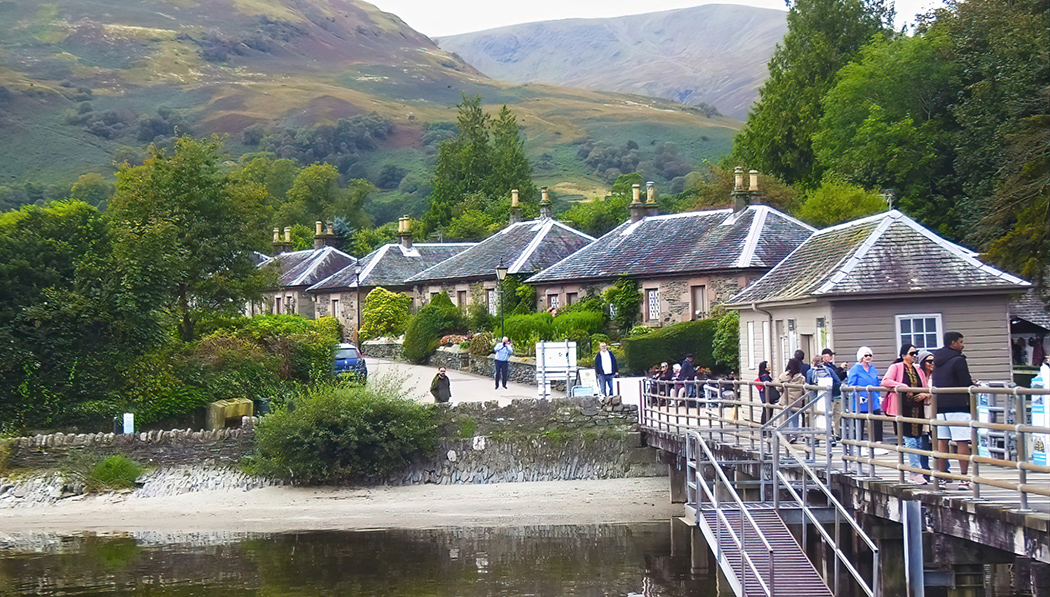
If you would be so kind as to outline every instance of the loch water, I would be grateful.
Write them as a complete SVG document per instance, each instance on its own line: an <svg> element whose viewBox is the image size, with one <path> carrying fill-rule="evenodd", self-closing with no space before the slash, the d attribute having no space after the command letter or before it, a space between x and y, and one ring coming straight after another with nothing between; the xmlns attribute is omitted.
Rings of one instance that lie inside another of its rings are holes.
<svg viewBox="0 0 1050 597"><path fill-rule="evenodd" d="M28 536L0 546L0 597L37 595L54 596L116 595L202 597L413 596L679 596L716 595L716 579L691 572L688 535L671 529L682 522L674 520L660 523L407 530L337 531L259 534L208 533L173 535L139 533L115 536Z"/></svg>

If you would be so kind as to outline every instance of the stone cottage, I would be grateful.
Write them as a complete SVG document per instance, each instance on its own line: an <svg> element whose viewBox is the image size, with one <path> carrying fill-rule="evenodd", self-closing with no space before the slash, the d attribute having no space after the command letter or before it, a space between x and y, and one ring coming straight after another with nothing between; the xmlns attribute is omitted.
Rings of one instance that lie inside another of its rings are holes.
<svg viewBox="0 0 1050 597"><path fill-rule="evenodd" d="M330 224L326 229L321 222L316 222L315 247L307 250L293 251L289 227L285 228L283 242L279 239L278 230L274 228L274 257L261 263L258 267L278 267L277 287L263 291L264 305L249 307L249 314L269 313L276 314L295 314L310 319L317 318L314 299L307 291L312 285L357 262L355 258L331 246L336 238Z"/></svg>
<svg viewBox="0 0 1050 597"><path fill-rule="evenodd" d="M305 291L313 298L317 317L332 315L338 318L347 336L355 338L361 319L361 314L358 307L364 305L368 293L378 287L394 292L401 292L415 299L416 295L407 279L474 246L476 243L413 243L409 217L405 216L399 219L398 228L399 242L381 246L361 259L311 286ZM414 299L412 308L414 312L418 305Z"/></svg>
<svg viewBox="0 0 1050 597"><path fill-rule="evenodd" d="M546 188L542 188L541 214L538 220L519 221L517 205L512 201L511 223L507 227L472 247L408 279L415 289L415 305L424 305L437 293L446 292L454 303L463 310L475 299L482 301L494 315L498 311L498 298L496 270L501 264L507 268L508 274L525 278L561 260L594 242L594 237L551 219L551 207ZM483 292L484 296L476 297L475 292Z"/></svg>
<svg viewBox="0 0 1050 597"><path fill-rule="evenodd" d="M758 201L757 172L751 171L751 189L743 190L742 173L738 168L734 208L656 215L651 186L647 203L640 202L640 185L635 185L630 219L588 246L527 280L537 288L537 298L542 306L571 304L586 295L589 288L601 291L609 289L621 275L636 281L643 296L642 319L645 325L660 326L706 318L713 306L724 302L739 290L766 273L812 234L813 228L769 206L750 203Z"/></svg>

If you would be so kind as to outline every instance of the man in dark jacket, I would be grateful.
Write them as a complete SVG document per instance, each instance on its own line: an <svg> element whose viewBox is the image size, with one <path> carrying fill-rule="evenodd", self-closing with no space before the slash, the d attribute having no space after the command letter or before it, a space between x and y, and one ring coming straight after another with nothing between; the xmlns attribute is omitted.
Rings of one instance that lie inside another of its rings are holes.
<svg viewBox="0 0 1050 597"><path fill-rule="evenodd" d="M430 387L430 391L437 403L448 403L451 397L450 386L450 381L447 376L445 367L441 367L433 379Z"/></svg>
<svg viewBox="0 0 1050 597"><path fill-rule="evenodd" d="M599 346L599 352L595 357L594 366L599 386L599 393L603 396L613 396L613 377L618 374L618 364L615 355L608 348L607 343L601 342Z"/></svg>
<svg viewBox="0 0 1050 597"><path fill-rule="evenodd" d="M957 332L947 332L944 336L944 346L934 352L934 370L932 376L932 387L968 387L975 384L969 373L966 357L962 353L964 342L963 334ZM937 393L936 397L937 409L936 419L943 421L955 421L969 423L971 419L970 398L968 393ZM938 425L936 433L939 452L949 452L949 441L955 441L960 457L969 456L971 452L971 432L969 427L951 427ZM947 472L948 461L944 459L937 459L937 467L940 472ZM967 475L969 461L960 458L960 470L962 475ZM970 489L969 483L964 481L960 485L961 491Z"/></svg>
<svg viewBox="0 0 1050 597"><path fill-rule="evenodd" d="M681 364L681 370L677 379L692 382L696 379L696 370L693 364L693 355L689 352ZM696 397L696 387L694 383L689 383L685 386L687 390L686 395L689 397Z"/></svg>

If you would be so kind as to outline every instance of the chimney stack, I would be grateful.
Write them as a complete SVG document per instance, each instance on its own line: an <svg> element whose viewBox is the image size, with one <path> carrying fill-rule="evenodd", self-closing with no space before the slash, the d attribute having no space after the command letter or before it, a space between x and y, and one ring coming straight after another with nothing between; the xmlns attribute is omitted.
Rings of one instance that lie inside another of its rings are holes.
<svg viewBox="0 0 1050 597"><path fill-rule="evenodd" d="M745 190L743 184L743 167L737 166L734 170L734 190L730 193L734 200L734 212L740 212L747 208L749 202L748 191Z"/></svg>
<svg viewBox="0 0 1050 597"><path fill-rule="evenodd" d="M278 255L284 251L284 247L281 241L279 228L275 227L273 230L273 237L272 241L273 253L274 256Z"/></svg>
<svg viewBox="0 0 1050 597"><path fill-rule="evenodd" d="M641 185L636 183L632 185L632 201L629 207L630 218L630 222L633 223L637 222L643 219L646 215L647 210L645 205L640 201L641 189Z"/></svg>
<svg viewBox="0 0 1050 597"><path fill-rule="evenodd" d="M398 236L400 245L405 249L411 250L413 241L412 236L410 223L411 221L409 215L405 215L398 219Z"/></svg>
<svg viewBox="0 0 1050 597"><path fill-rule="evenodd" d="M753 169L749 171L749 179L750 185L749 190L750 196L748 201L752 204L761 204L761 194L759 188L759 183L758 178L759 172Z"/></svg>
<svg viewBox="0 0 1050 597"><path fill-rule="evenodd" d="M315 226L314 249L322 249L325 245L325 231L323 223L320 221L315 221Z"/></svg>
<svg viewBox="0 0 1050 597"><path fill-rule="evenodd" d="M548 195L548 191L547 187L541 187L540 216L541 219L549 219L551 216L551 202Z"/></svg>
<svg viewBox="0 0 1050 597"><path fill-rule="evenodd" d="M518 189L511 189L511 203L509 220L509 224L513 225L522 221L521 213L521 209L519 201L519 193Z"/></svg>
<svg viewBox="0 0 1050 597"><path fill-rule="evenodd" d="M646 182L647 194L647 199L646 204L647 212L647 216L654 216L658 215L658 207L656 201L655 183L651 181Z"/></svg>

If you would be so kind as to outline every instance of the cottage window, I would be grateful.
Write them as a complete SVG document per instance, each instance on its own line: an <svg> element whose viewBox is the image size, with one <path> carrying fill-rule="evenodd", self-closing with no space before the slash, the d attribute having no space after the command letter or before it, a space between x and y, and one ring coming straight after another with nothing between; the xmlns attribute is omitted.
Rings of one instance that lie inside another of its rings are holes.
<svg viewBox="0 0 1050 597"><path fill-rule="evenodd" d="M331 299L331 317L339 317L339 299Z"/></svg>
<svg viewBox="0 0 1050 597"><path fill-rule="evenodd" d="M693 318L695 320L704 319L708 317L708 305L706 287L705 285L691 287Z"/></svg>
<svg viewBox="0 0 1050 597"><path fill-rule="evenodd" d="M461 312L465 312L467 305L467 290L458 290L457 293L457 305Z"/></svg>
<svg viewBox="0 0 1050 597"><path fill-rule="evenodd" d="M490 315L495 316L498 314L498 300L497 293L496 289L487 289L488 307L488 311Z"/></svg>
<svg viewBox="0 0 1050 597"><path fill-rule="evenodd" d="M578 293L567 293L566 298L567 296L566 305L568 306L572 305L578 301Z"/></svg>
<svg viewBox="0 0 1050 597"><path fill-rule="evenodd" d="M909 343L920 349L933 349L941 347L942 323L940 312L932 314L905 314L896 316L897 342L898 354L904 343Z"/></svg>
<svg viewBox="0 0 1050 597"><path fill-rule="evenodd" d="M555 308L555 309L559 308L559 294L547 294L547 304L548 308Z"/></svg>
<svg viewBox="0 0 1050 597"><path fill-rule="evenodd" d="M285 306L287 314L295 314L295 307L293 301L292 295L286 295L285 300Z"/></svg>
<svg viewBox="0 0 1050 597"><path fill-rule="evenodd" d="M660 313L659 294L658 289L646 289L648 312L648 321L658 321L660 318Z"/></svg>
<svg viewBox="0 0 1050 597"><path fill-rule="evenodd" d="M282 314L281 307L282 309L282 301L281 297L275 297L274 312L276 314Z"/></svg>

